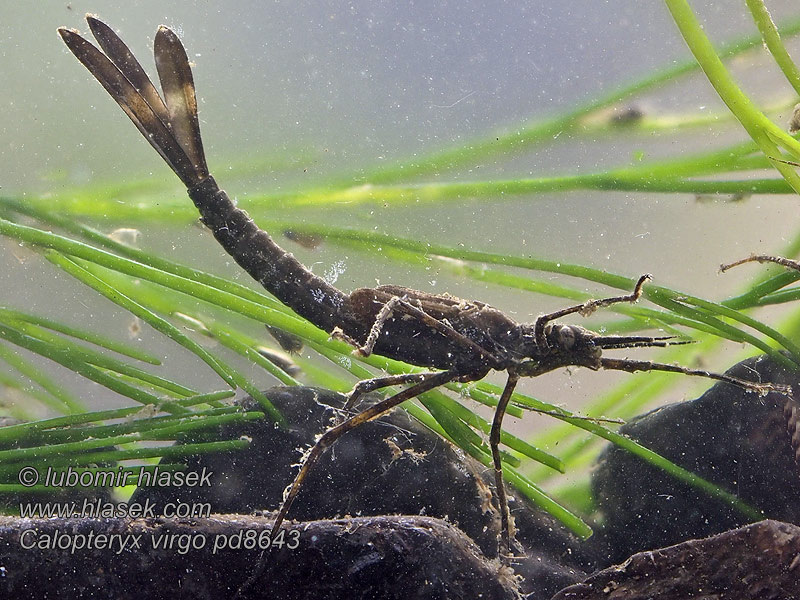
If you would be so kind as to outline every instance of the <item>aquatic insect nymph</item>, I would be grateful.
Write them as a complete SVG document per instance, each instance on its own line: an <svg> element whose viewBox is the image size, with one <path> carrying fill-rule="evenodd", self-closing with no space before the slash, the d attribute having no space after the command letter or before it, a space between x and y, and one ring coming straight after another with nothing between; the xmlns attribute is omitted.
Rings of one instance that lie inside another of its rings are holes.
<svg viewBox="0 0 800 600"><path fill-rule="evenodd" d="M186 52L175 33L162 25L156 34L154 51L163 99L129 49L105 23L88 15L89 26L105 54L74 31L62 28L58 31L69 48L106 89L186 187L204 222L224 249L256 280L290 308L322 329L355 345L363 356L373 352L436 371L404 374L367 380L356 385L347 403L351 407L362 393L392 385L407 384L407 389L380 401L325 432L309 452L274 521L273 532L278 530L313 463L342 435L382 415L407 400L452 381L471 382L482 378L491 370L506 371L508 379L497 406L491 428L490 441L502 527L501 537L504 554L510 552L511 534L499 446L502 419L520 377L534 377L561 367L573 366L628 371L667 371L711 378L762 393L783 388L772 384L751 382L707 371L648 361L605 357L604 350L668 345L683 342L664 337L599 335L576 325L553 324L554 320L577 313L585 315L599 308L621 302L637 302L650 275L640 277L630 294L594 300L541 316L532 324L520 324L487 304L393 286L359 289L347 294L318 277L278 245L229 199L208 171L200 135L194 84Z"/></svg>

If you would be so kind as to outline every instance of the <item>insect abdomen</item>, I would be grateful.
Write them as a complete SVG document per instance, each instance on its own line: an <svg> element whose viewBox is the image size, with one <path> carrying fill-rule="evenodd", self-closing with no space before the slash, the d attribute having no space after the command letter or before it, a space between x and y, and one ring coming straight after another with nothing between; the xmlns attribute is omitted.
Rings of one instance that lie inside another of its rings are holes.
<svg viewBox="0 0 800 600"><path fill-rule="evenodd" d="M217 240L242 268L282 302L319 327L329 331L341 323L340 311L346 300L346 295L312 273L291 255L276 244L266 232L258 228L246 212L236 207L224 191L219 188L213 177L209 176L197 185L188 189L188 193L201 215L203 223L211 230Z"/></svg>

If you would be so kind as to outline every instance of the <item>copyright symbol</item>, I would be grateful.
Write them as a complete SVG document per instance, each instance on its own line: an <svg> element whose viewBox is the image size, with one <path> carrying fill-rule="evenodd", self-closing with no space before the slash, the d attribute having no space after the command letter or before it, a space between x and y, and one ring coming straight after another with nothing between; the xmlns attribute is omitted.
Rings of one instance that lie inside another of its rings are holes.
<svg viewBox="0 0 800 600"><path fill-rule="evenodd" d="M34 467L28 466L21 469L18 475L18 479L21 484L26 487L31 487L35 485L39 480L39 473Z"/></svg>

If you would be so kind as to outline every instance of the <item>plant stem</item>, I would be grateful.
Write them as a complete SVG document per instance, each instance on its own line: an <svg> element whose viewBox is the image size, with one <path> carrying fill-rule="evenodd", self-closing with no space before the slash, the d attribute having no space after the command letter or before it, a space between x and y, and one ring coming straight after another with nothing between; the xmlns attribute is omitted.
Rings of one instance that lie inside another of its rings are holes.
<svg viewBox="0 0 800 600"><path fill-rule="evenodd" d="M746 4L752 15L754 20L768 49L789 83L800 97L800 70L791 58L765 5L763 0L745 0Z"/></svg>
<svg viewBox="0 0 800 600"><path fill-rule="evenodd" d="M691 8L686 0L665 0L667 6L686 43L719 96L768 158L778 158L782 155L777 144L784 146L794 156L800 159L800 143L780 129L765 116L738 87L725 67L716 51L697 20ZM790 166L784 163L773 161L776 168L795 192L800 193L800 178Z"/></svg>

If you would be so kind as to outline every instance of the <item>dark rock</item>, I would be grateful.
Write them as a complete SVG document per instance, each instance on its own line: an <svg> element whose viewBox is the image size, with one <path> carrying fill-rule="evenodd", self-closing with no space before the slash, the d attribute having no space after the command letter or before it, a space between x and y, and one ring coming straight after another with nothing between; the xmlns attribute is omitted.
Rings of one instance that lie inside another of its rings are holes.
<svg viewBox="0 0 800 600"><path fill-rule="evenodd" d="M36 520L0 516L0 598L81 600L87 598L112 598L116 600L147 600L183 598L217 600L232 599L241 585L251 576L262 552L258 547L213 549L224 541L231 542L249 530L256 545L260 532L268 532L272 521L263 518L232 515L190 521L157 519L137 520L44 519ZM495 562L486 561L473 542L457 529L439 520L423 517L372 517L333 521L307 522L284 538L285 546L269 548L261 575L241 594L240 600L286 600L415 599L424 600L481 598L502 600L518 598L513 579ZM97 547L113 539L110 550ZM54 544L65 543L66 549L46 547ZM84 546L71 552L70 544ZM125 550L116 552L125 540ZM100 535L120 537L103 539Z"/></svg>
<svg viewBox="0 0 800 600"><path fill-rule="evenodd" d="M669 405L638 418L622 428L622 432L669 459L730 491L771 518L800 524L800 478L786 430L786 422L783 412L786 396L775 392L763 397L728 384L718 383L697 400ZM604 453L593 478L594 493L604 519L604 525L591 540L610 564L623 560L634 552L667 546L688 539L707 536L749 523L748 517L723 501L714 499L614 446ZM741 362L727 373L746 379L788 384L800 393L800 374L786 370L767 357L761 356Z"/></svg>
<svg viewBox="0 0 800 600"><path fill-rule="evenodd" d="M592 575L583 582L561 590L551 600L702 600L795 600L800 597L800 529L795 525L768 520L701 540L693 540L662 549L635 554L621 565L609 568Z"/></svg>
<svg viewBox="0 0 800 600"><path fill-rule="evenodd" d="M290 511L289 518L302 521L326 519L349 515L424 515L445 519L465 532L489 558L496 556L499 519L491 503L491 473L403 412L398 410L385 417L364 425L342 437L314 467ZM277 510L286 487L294 478L302 449L308 448L316 437L328 427L345 397L326 390L296 387L267 389L266 394L287 419L290 428L283 430L265 421L250 422L212 434L215 438L245 435L253 439L247 450L186 458L187 471L213 470L212 487L194 488L139 488L132 500L142 502L147 499L161 506L168 502L209 502L214 513L249 513L260 510ZM534 598L547 598L559 589L584 577L587 560L576 539L552 518L531 506L527 501L511 495L510 502L518 530L517 538L528 556L515 562L514 567L524 578L522 591L535 594ZM255 409L249 398L244 404ZM197 442L196 436L184 442Z"/></svg>

